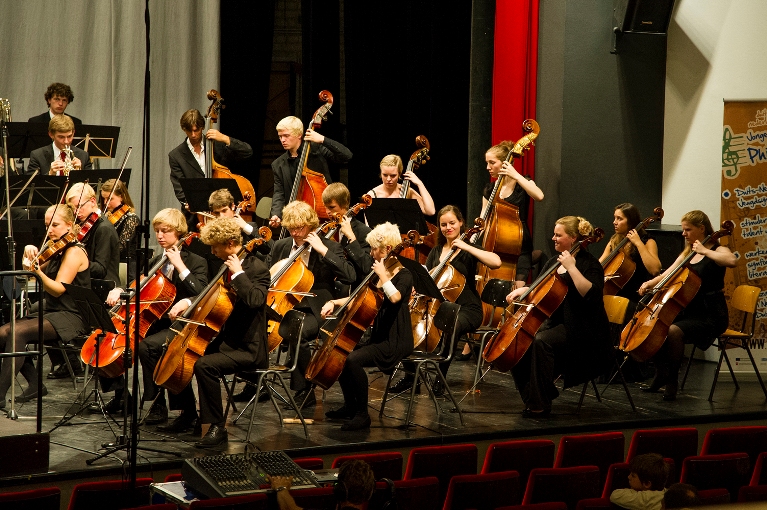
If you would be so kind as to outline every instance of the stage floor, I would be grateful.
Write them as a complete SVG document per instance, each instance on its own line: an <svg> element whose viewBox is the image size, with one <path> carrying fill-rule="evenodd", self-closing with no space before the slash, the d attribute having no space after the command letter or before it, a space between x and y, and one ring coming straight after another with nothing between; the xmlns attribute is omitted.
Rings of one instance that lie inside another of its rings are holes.
<svg viewBox="0 0 767 510"><path fill-rule="evenodd" d="M438 413L427 393L419 395L413 409L413 427L403 428L407 399L399 398L388 403L380 420L378 415L385 377L379 373L370 373L370 399L371 429L363 431L341 432L339 422L325 421L324 412L341 406L342 397L337 383L324 395L317 389L318 404L304 415L314 421L308 425L310 437L306 439L300 421L282 426L271 403L259 403L250 442L259 450L285 450L292 456L338 455L351 452L409 448L416 446L463 442L474 442L581 432L767 419L767 401L755 377L740 376L741 389L737 392L728 373L723 371L712 403L707 401L715 364L695 361L686 386L675 402L663 402L660 394L644 394L637 383L628 384L638 411L632 411L622 386L614 383L604 393L600 404L590 387L579 415L575 414L581 387L562 391L549 418L531 419L520 416L523 406L510 375L490 371L475 393L467 394L473 380L474 362L457 362L452 365L448 379L457 401L466 396L460 405L464 415L465 427L446 398L438 399L442 410ZM90 415L85 412L50 433L50 473L28 477L30 483L66 478L114 474L125 469L125 452L118 452L89 465L85 462L101 451L102 444L114 441L121 432L122 416L108 423L100 414ZM235 424L228 424L229 440L227 447L211 450L196 449L193 444L196 438L189 434L175 436L158 434L153 426L141 426L139 446L168 452L138 451L138 462L142 469L178 469L182 458L223 452L244 453L249 411ZM70 380L45 380L49 393L43 400L43 432L50 431L68 410L77 396ZM0 419L0 437L35 432L35 406L33 402L17 406L19 420ZM20 478L0 480L0 486L17 485Z"/></svg>

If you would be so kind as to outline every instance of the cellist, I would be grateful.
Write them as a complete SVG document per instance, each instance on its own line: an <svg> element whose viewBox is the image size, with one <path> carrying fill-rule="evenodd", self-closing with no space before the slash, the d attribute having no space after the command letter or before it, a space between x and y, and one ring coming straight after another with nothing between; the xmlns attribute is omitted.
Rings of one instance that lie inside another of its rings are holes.
<svg viewBox="0 0 767 510"><path fill-rule="evenodd" d="M165 390L154 383L153 374L161 354L171 323L190 306L192 301L208 283L206 260L201 256L191 252L183 244L181 249L174 247L187 232L187 221L180 209L166 208L157 213L152 220L152 226L158 243L163 251L155 256L149 263L149 267L153 267L163 255L167 255L167 261L162 271L176 289L174 301L166 316L154 322L148 331L146 336L138 345L138 358L142 367L143 393L142 402L153 402L145 421L147 425L162 424L168 420L168 407L165 401ZM192 388L189 387L177 395L170 394L169 400L170 410L180 410L181 414L170 424L163 429L167 432L182 432L193 425L197 417L196 405Z"/></svg>
<svg viewBox="0 0 767 510"><path fill-rule="evenodd" d="M269 226L273 228L280 227L283 221L282 212L290 195L291 189L298 173L304 170L298 167L299 157L299 150L303 140L311 144L307 164L310 169L323 174L328 183L332 183L328 167L328 161L340 164L348 162L352 157L352 152L346 147L340 143L322 135L310 128L305 131L301 120L293 116L288 116L278 122L276 129L281 145L286 152L273 161L271 165L274 179L274 190L269 222Z"/></svg>
<svg viewBox="0 0 767 510"><path fill-rule="evenodd" d="M343 407L325 413L327 418L337 420L346 420L341 427L342 432L370 428L371 420L367 409L369 382L364 368L376 366L386 373L390 373L402 359L409 355L413 349L413 338L409 312L407 304L413 288L413 276L406 268L399 266L395 275L385 266L384 261L394 247L401 243L401 237L397 226L387 222L376 226L365 238L371 247L371 253L373 260L372 269L377 275L385 297L373 323L370 339L364 346L357 346L348 356L338 380L344 397ZM332 313L336 306L342 306L348 298L327 301L322 308L322 318L326 317Z"/></svg>
<svg viewBox="0 0 767 510"><path fill-rule="evenodd" d="M461 338L464 334L475 330L481 325L483 316L481 299L474 284L477 264L478 261L494 269L501 266L501 260L498 255L484 250L460 239L461 234L466 230L464 218L459 208L453 205L448 205L439 210L437 215L439 228L437 235L437 244L430 252L426 261L426 268L430 270L441 263L445 258L450 256L453 248L461 250L449 264L464 277L465 283L461 292L455 302L461 306L458 316L458 324L455 334L456 338ZM391 388L391 392L400 393L411 388L414 378L413 373L407 372L405 376ZM438 380L433 389L435 395L443 395L444 389ZM450 363L446 362L439 365L443 375L447 374ZM443 349L449 347L443 344Z"/></svg>
<svg viewBox="0 0 767 510"><path fill-rule="evenodd" d="M22 265L24 270L35 272L42 282L45 302L45 311L43 321L43 342L56 345L59 339L69 341L78 336L86 333L88 329L82 316L74 301L66 291L63 283L75 285L86 288L90 288L89 261L84 246L77 242L71 242L41 265L38 262L38 247L29 245L25 247ZM36 343L38 339L38 317L18 320L15 325L15 342L11 334L9 322L0 327L0 344L4 352L23 351L28 343ZM47 236L52 241L57 241L66 235L74 225L75 219L74 211L65 203L49 207L45 215L45 221L48 226ZM15 366L17 374L20 370L30 384L23 393L15 398L17 402L25 402L47 394L47 388L37 388L37 377L32 362L27 363L18 357ZM5 358L0 371L0 410L6 406L6 394L14 380L10 358ZM32 311L36 310L38 305L34 304ZM43 362L40 357L38 363Z"/></svg>
<svg viewBox="0 0 767 510"><path fill-rule="evenodd" d="M557 220L552 237L554 248L558 254L547 261L543 271L557 262L561 264L556 273L567 283L568 290L564 300L554 313L541 325L531 346L512 370L512 374L525 406L522 417L543 417L550 415L552 402L559 394L554 382L558 375L563 374L565 388L580 384L606 372L613 358L608 321L603 301L604 272L601 265L595 256L581 248L574 257L569 251L577 241L592 234L594 229L585 218L573 216L566 216ZM506 298L510 304L527 291L527 286L513 290Z"/></svg>
<svg viewBox="0 0 767 510"><path fill-rule="evenodd" d="M685 240L685 249L668 269L658 276L641 284L638 295L645 295L659 282L678 267L682 260L692 252L696 253L688 264L689 269L697 274L701 280L701 286L693 299L677 317L669 328L666 340L653 358L656 368L656 375L650 386L642 389L648 392L657 392L665 386L663 400L672 401L676 399L678 387L678 376L683 356L685 343L694 343L699 349L704 350L711 346L714 340L727 329L729 319L728 310L724 294L724 278L727 267L734 268L737 264L737 258L728 247L721 245L717 242L710 242L704 245L702 241L714 232L708 216L700 210L694 210L685 214L681 220L682 234Z"/></svg>
<svg viewBox="0 0 767 510"><path fill-rule="evenodd" d="M278 261L288 258L292 252L306 243L310 246L296 261L301 259L315 279L310 291L317 296L303 298L296 308L306 313L302 337L298 353L298 367L291 375L291 388L295 393L294 400L300 405L307 407L314 405L316 401L314 393L309 391L310 386L305 377L307 367L311 358L309 341L317 337L321 315L321 309L325 302L332 299L336 280L344 284L352 284L356 277L353 265L345 258L341 246L334 241L320 237L314 231L319 225L319 219L315 210L307 203L300 201L294 201L285 206L282 212L282 224L289 232L291 236L275 241L266 263L270 268Z"/></svg>

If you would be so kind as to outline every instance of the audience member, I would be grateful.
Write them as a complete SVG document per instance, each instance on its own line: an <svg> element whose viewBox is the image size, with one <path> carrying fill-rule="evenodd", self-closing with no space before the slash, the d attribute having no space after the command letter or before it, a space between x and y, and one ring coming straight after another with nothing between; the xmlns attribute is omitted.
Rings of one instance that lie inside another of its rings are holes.
<svg viewBox="0 0 767 510"><path fill-rule="evenodd" d="M343 464L339 470L335 490L337 510L366 510L375 488L375 479L372 469L364 460L353 460ZM280 510L300 510L290 492L292 477L274 476L270 479L271 487L277 494L277 500Z"/></svg>
<svg viewBox="0 0 767 510"><path fill-rule="evenodd" d="M665 485L668 475L668 468L661 455L652 453L635 456L630 463L630 472L628 479L630 488L613 490L609 500L614 504L630 510L661 510L665 491Z"/></svg>
<svg viewBox="0 0 767 510"><path fill-rule="evenodd" d="M670 486L665 493L663 503L666 510L677 509L683 509L700 506L700 502L698 498L697 489L692 485L680 483L675 483Z"/></svg>

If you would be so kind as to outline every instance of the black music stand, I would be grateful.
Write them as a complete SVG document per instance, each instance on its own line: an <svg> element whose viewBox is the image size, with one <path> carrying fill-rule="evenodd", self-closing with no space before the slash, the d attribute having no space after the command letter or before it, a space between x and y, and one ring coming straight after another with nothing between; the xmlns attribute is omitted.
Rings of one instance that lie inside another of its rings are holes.
<svg viewBox="0 0 767 510"><path fill-rule="evenodd" d="M72 145L86 151L91 158L113 158L115 154L119 136L120 127L115 126L85 125L75 126L75 134Z"/></svg>
<svg viewBox="0 0 767 510"><path fill-rule="evenodd" d="M33 178L25 190L24 187L30 179L30 176L14 176L8 175L9 180L10 194L13 196L19 195L16 200L11 199L13 204L12 209L16 208L47 207L60 202L61 198L61 193L65 186L67 178L63 176L39 175ZM3 198L1 210L5 210L5 201ZM4 189L4 184L0 184L0 189Z"/></svg>
<svg viewBox="0 0 767 510"><path fill-rule="evenodd" d="M242 194L237 184L237 180L224 178L181 178L179 181L191 212L205 212L209 211L209 207L208 203L210 195L215 191L222 189L227 189L233 195L235 205L243 200Z"/></svg>
<svg viewBox="0 0 767 510"><path fill-rule="evenodd" d="M391 198L375 198L370 206L364 210L366 222L371 228L387 221L397 225L400 232L408 232L415 229L420 235L426 235L429 233L424 216L420 208L418 201L413 199Z"/></svg>
<svg viewBox="0 0 767 510"><path fill-rule="evenodd" d="M416 261L398 255L397 258L402 265L410 271L413 277L414 288L416 293L436 299L440 302L445 301L441 293L434 280L424 267Z"/></svg>
<svg viewBox="0 0 767 510"><path fill-rule="evenodd" d="M118 169L81 170L71 171L69 175L70 185L87 180L96 193L99 204L101 204L100 196L101 187L107 180L119 178L127 187L129 183L131 169L126 167L123 171L121 176L119 167Z"/></svg>
<svg viewBox="0 0 767 510"><path fill-rule="evenodd" d="M7 150L9 159L14 158L29 158L31 151L53 143L48 133L48 125L44 123L12 122L6 123L9 133Z"/></svg>

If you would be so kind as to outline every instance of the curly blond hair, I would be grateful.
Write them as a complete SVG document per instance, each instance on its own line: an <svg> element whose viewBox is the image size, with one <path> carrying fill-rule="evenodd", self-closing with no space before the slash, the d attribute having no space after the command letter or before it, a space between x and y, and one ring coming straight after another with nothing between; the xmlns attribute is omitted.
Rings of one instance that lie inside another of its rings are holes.
<svg viewBox="0 0 767 510"><path fill-rule="evenodd" d="M302 201L294 201L289 203L283 208L282 215L282 223L283 227L289 230L306 226L313 230L319 226L319 219L315 210L308 204Z"/></svg>
<svg viewBox="0 0 767 510"><path fill-rule="evenodd" d="M557 220L555 223L563 226L567 235L575 238L578 240L591 235L594 233L594 228L585 218L578 216L566 216Z"/></svg>
<svg viewBox="0 0 767 510"><path fill-rule="evenodd" d="M401 236L397 225L387 222L378 225L367 234L366 239L371 248L379 249L386 246L395 247L401 243Z"/></svg>
<svg viewBox="0 0 767 510"><path fill-rule="evenodd" d="M231 218L217 218L205 224L200 233L200 240L207 245L224 245L231 241L235 241L236 245L242 245L242 239L241 230L235 219Z"/></svg>

